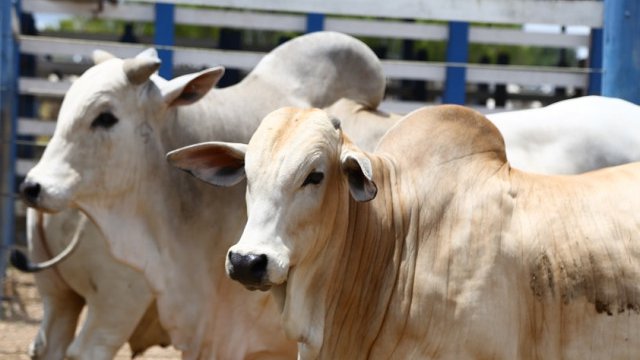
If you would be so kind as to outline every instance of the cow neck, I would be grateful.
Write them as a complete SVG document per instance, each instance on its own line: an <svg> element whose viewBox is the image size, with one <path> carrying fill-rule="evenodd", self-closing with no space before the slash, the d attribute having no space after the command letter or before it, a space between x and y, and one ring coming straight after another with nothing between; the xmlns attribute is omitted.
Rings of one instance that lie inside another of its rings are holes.
<svg viewBox="0 0 640 360"><path fill-rule="evenodd" d="M232 331L212 328L223 324L217 323L215 305L218 294L229 296L234 289L225 289L225 284L231 283L224 275L224 253L239 236L244 222L243 193L241 186L235 189L217 189L192 179L186 174L177 173L172 175L155 173L155 180L149 180L142 191L108 207L98 206L87 210L105 233L115 257L142 271L158 297L158 305L161 322L167 329L176 347L198 358L213 347L210 342L225 341L206 334L213 334L233 337L237 328ZM235 314L235 322L247 324L251 322L241 320L243 312ZM223 351L230 346L221 346L215 350ZM169 171L169 165L165 164L165 171ZM221 228L215 224L225 224ZM244 290L239 288L236 293Z"/></svg>
<svg viewBox="0 0 640 360"><path fill-rule="evenodd" d="M301 324L304 331L294 335L303 343L299 345L301 358L356 358L365 357L376 342L381 331L386 324L390 303L396 292L398 276L402 276L399 264L405 261L403 235L404 229L401 199L395 199L396 172L391 160L371 156L378 193L376 199L366 203L355 202L349 194L343 197L339 206L344 211L337 211L326 247L308 269L296 269L307 273L297 275L294 270L290 276L287 293L289 303L297 303L309 312L303 316L307 324ZM336 193L348 194L346 183ZM293 321L290 314L284 314L284 322ZM314 279L312 287L308 285L309 279Z"/></svg>
<svg viewBox="0 0 640 360"><path fill-rule="evenodd" d="M506 264L500 250L505 245L500 236L509 229L500 225L510 214L511 200L504 177L508 170L503 162L486 153L480 156L465 158L418 172L413 167L396 177L402 181L402 189L394 189L405 198L403 206L406 210L404 228L402 234L405 252L402 257L398 280L386 318L377 341L369 352L379 358L430 358L449 353L456 354L460 349L457 344L464 343L470 336L471 328L458 321L476 316L468 305L469 296L490 298L496 289L489 287L478 289L477 283L491 283L480 279L488 279L493 271L504 275L512 268ZM475 333L476 338L492 337L484 333ZM403 170L408 169L404 163L397 165Z"/></svg>
<svg viewBox="0 0 640 360"><path fill-rule="evenodd" d="M277 351L283 348L281 343L260 344L265 333L272 333L278 324L271 324L272 316L257 316L262 312L274 311L272 301L264 293L250 293L227 278L224 272L224 262L227 249L239 238L246 219L243 183L231 188L219 188L206 184L183 172L164 163L167 175L160 177L167 182L159 185L169 199L155 205L150 205L150 211L155 212L157 208L170 209L162 217L165 223L158 236L163 238L163 246L174 249L169 256L165 255L164 263L173 261L172 271L182 272L179 276L165 273L166 277L158 281L171 293L193 293L192 302L200 305L195 310L184 307L185 297L166 296L167 302L161 296L158 302L166 314L173 314L179 324L175 334L184 340L185 358L222 358L229 359L250 357L257 351ZM183 145L205 141L230 141L247 142L257 122L238 127L239 116L234 115L235 110L227 110L235 97L228 89L216 90L202 105L182 108L177 112L178 131L172 131L173 140L167 142ZM242 299L250 310L235 305L236 299ZM245 340L249 338L257 339L251 342Z"/></svg>
<svg viewBox="0 0 640 360"><path fill-rule="evenodd" d="M241 83L224 89L213 89L200 101L188 106L178 107L175 111L175 118L169 128L172 132L170 135L172 140L168 145L180 147L203 141L219 141L247 143L262 119L271 110L278 106L278 102L266 105L261 103L247 101L246 93L264 92L259 84L252 83L248 84Z"/></svg>
<svg viewBox="0 0 640 360"><path fill-rule="evenodd" d="M436 356L438 349L460 334L451 332L450 326L459 298L472 291L473 280L454 282L449 279L464 278L453 273L447 266L450 261L465 262L464 269L476 277L487 276L488 267L481 265L497 263L493 259L500 255L500 241L485 242L481 239L495 239L494 229L500 228L496 223L503 219L484 217L480 214L493 214L492 210L497 207L506 216L509 212L509 200L504 198L505 184L503 179L508 169L499 161L471 161L464 167L451 164L448 174L439 173L434 176L442 187L445 180L453 191L440 195L424 189L439 188L432 184L420 182L426 175L404 170L404 165L385 157L377 158L371 157L375 171L374 178L378 187L378 197L369 203L358 203L349 198L349 219L345 239L332 259L342 259L322 264L335 264L333 277L329 282L323 343L318 358L399 358ZM451 244L452 239L464 242L472 255L458 253ZM428 307L420 303L425 300L415 296L429 293ZM426 285L424 274L429 274L429 278L443 280ZM415 337L422 338L421 349L411 342ZM416 307L421 307L419 311L423 316L416 317ZM443 227L440 222L452 224Z"/></svg>

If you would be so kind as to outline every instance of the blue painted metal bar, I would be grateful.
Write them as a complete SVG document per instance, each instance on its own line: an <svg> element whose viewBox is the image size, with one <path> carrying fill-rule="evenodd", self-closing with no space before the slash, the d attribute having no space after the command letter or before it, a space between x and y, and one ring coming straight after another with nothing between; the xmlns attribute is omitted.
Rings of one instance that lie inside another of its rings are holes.
<svg viewBox="0 0 640 360"><path fill-rule="evenodd" d="M602 91L602 74L603 52L603 30L599 28L595 28L591 30L590 50L589 57L589 64L588 66L591 71L589 75L587 93L589 95L600 95Z"/></svg>
<svg viewBox="0 0 640 360"><path fill-rule="evenodd" d="M324 29L324 25L325 15L320 13L309 13L308 15L307 13L306 29L306 33L308 33L325 30Z"/></svg>
<svg viewBox="0 0 640 360"><path fill-rule="evenodd" d="M602 95L621 98L640 105L640 2L636 0L604 0L604 31Z"/></svg>
<svg viewBox="0 0 640 360"><path fill-rule="evenodd" d="M446 55L446 62L449 64L446 69L446 77L442 102L452 104L464 104L466 99L466 93L465 89L466 81L466 69L465 65L468 60L469 26L468 22L461 22L453 21L448 24L449 34Z"/></svg>
<svg viewBox="0 0 640 360"><path fill-rule="evenodd" d="M36 96L20 94L18 105L16 112L19 117L33 118L37 117L39 100ZM36 77L36 70L37 58L34 54L18 53L16 58L20 65L18 77ZM36 27L34 15L30 13L21 12L19 17L20 25L20 33L23 35L39 35ZM23 147L17 148L17 158L34 158L34 147ZM34 141L34 136L17 135L17 141Z"/></svg>
<svg viewBox="0 0 640 360"><path fill-rule="evenodd" d="M175 5L166 3L155 3L155 21L154 44L158 46L158 54L162 62L159 70L159 74L166 79L171 79L173 76L173 51L167 48L175 44Z"/></svg>
<svg viewBox="0 0 640 360"><path fill-rule="evenodd" d="M19 72L18 51L18 44L12 32L12 13L14 4L19 11L19 0L13 1L0 1L0 117L0 135L2 151L0 155L0 187L2 195L1 222L0 269L0 279L4 279L7 263L7 255L10 246L14 244L15 234L14 198L6 195L14 194L15 188L16 137L17 119L16 106L17 102L17 81ZM0 286L0 298L3 297L2 286Z"/></svg>

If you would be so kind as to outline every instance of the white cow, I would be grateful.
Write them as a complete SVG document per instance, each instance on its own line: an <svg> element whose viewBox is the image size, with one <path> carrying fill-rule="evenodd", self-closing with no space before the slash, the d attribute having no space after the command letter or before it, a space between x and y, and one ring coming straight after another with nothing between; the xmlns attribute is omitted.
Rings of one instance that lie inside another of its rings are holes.
<svg viewBox="0 0 640 360"><path fill-rule="evenodd" d="M295 344L285 339L271 298L265 294L246 295L241 287L227 280L224 274L225 250L240 232L245 221L244 191L213 189L170 167L163 158L167 150L207 139L246 141L267 112L284 105L325 106L344 96L375 109L383 97L385 83L379 61L370 49L352 37L336 33L321 32L300 37L282 45L266 56L242 82L229 88L209 91L222 75L222 68L216 68L166 81L153 74L159 66L159 59L147 56L124 60L112 58L104 61L85 72L72 86L64 99L54 135L38 165L30 171L22 188L23 195L31 205L46 211L58 211L77 206L97 224L116 258L141 271L155 294L161 323L186 359L204 359L281 358L295 355Z"/></svg>
<svg viewBox="0 0 640 360"><path fill-rule="evenodd" d="M19 252L14 252L11 259L14 266L23 271L34 272L35 281L43 303L43 317L36 337L28 349L31 359L52 360L68 357L74 359L112 359L127 340L134 356L141 354L148 348L155 345L166 346L170 344L169 336L159 323L154 296L146 280L141 272L111 257L109 248L99 231L82 213L75 209L64 210L54 215L28 208L26 219L27 238L30 258L35 261L43 261L46 266L32 264ZM60 254L71 251L74 255L64 262L47 260L54 254ZM87 315L79 333L75 335L80 313L86 304ZM111 55L98 51L93 55L96 63ZM155 56L155 50L141 53L141 56ZM71 238L78 242L76 246L68 246ZM53 266L57 266L48 271L40 271Z"/></svg>
<svg viewBox="0 0 640 360"><path fill-rule="evenodd" d="M640 160L640 106L620 99L597 96L588 96L561 101L542 108L491 114L487 116L498 128L504 137L507 149L507 155L511 164L518 168L534 172L549 174L575 174L601 168Z"/></svg>
<svg viewBox="0 0 640 360"><path fill-rule="evenodd" d="M640 359L640 162L574 176L535 175L512 168L507 161L504 142L498 130L479 113L459 106L443 106L413 111L384 135L374 153L363 152L341 130L340 122L319 109L284 108L268 114L247 145L216 142L194 145L168 154L171 162L213 184L229 186L243 181L246 175L248 222L237 244L230 248L227 259L228 275L250 289L269 290L277 298L286 335L299 343L299 359Z"/></svg>

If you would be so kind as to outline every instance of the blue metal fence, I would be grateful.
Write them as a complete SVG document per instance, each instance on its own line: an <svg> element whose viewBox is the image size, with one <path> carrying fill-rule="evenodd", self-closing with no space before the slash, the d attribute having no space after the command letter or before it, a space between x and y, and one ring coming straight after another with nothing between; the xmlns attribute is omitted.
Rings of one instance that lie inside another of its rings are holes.
<svg viewBox="0 0 640 360"><path fill-rule="evenodd" d="M1 220L0 273L0 284L4 281L6 271L8 249L14 242L14 200L13 196L15 188L16 132L17 123L16 108L17 99L18 57L18 46L13 33L12 22L13 7L19 7L19 3L5 0L0 2L0 30L1 34L0 41L0 127L1 141L0 145L2 149L1 157L0 180L2 197ZM0 299L3 298L3 287L0 285Z"/></svg>
<svg viewBox="0 0 640 360"><path fill-rule="evenodd" d="M636 0L604 0L604 31L602 92L604 96L618 97L635 103L640 104L640 2Z"/></svg>
<svg viewBox="0 0 640 360"><path fill-rule="evenodd" d="M169 79L173 78L173 51L166 48L172 46L175 44L175 4L157 3L155 6L155 25L154 42L158 49L158 54L162 62L158 73L163 77Z"/></svg>
<svg viewBox="0 0 640 360"><path fill-rule="evenodd" d="M602 28L595 28L591 30L589 61L588 67L594 70L589 75L587 94L590 95L600 95L602 92L602 72L595 69L602 69L603 55L603 32Z"/></svg>
<svg viewBox="0 0 640 360"><path fill-rule="evenodd" d="M324 14L316 13L309 13L311 14L307 14L306 31L308 33L312 32L321 31L324 29L324 21L325 19Z"/></svg>
<svg viewBox="0 0 640 360"><path fill-rule="evenodd" d="M466 84L466 67L461 65L467 63L468 59L469 31L469 26L468 22L463 22L453 21L448 24L449 34L447 45L446 62L451 65L447 65L443 97L443 103L464 105L466 96L465 86Z"/></svg>

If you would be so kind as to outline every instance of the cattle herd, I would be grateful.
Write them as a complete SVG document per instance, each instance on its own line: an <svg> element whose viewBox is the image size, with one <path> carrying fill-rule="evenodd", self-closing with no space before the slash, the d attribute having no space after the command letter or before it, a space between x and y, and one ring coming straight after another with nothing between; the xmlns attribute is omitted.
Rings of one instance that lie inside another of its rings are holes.
<svg viewBox="0 0 640 360"><path fill-rule="evenodd" d="M37 165L28 174L19 191L27 204L28 256L14 251L11 262L21 270L33 272L44 304L44 319L28 353L34 359L111 359L127 341L136 355L155 345L175 345L185 359L466 359L640 359L640 162L640 121L640 107L619 99L591 96L563 101L543 108L484 115L462 106L446 105L419 108L405 116L380 111L386 83L378 57L358 39L334 32L319 32L298 37L274 49L236 86L214 89L225 70L219 66L168 80L156 75L161 62L153 48L125 60L97 50L94 65L75 81L64 98L53 137ZM79 332L75 329L83 306L88 312Z"/></svg>

